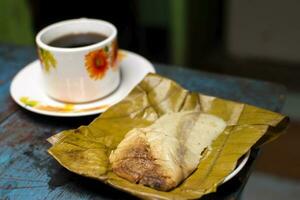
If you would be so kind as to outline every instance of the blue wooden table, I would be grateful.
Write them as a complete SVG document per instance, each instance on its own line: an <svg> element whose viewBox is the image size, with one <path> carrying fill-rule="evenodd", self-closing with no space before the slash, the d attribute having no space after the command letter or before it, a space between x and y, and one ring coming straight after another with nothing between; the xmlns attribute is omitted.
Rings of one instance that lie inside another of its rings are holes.
<svg viewBox="0 0 300 200"><path fill-rule="evenodd" d="M47 153L47 149L51 146L45 141L48 137L62 130L72 128L76 128L81 125L85 125L92 121L96 116L92 116L79 118L59 118L43 116L29 112L17 106L10 97L9 92L9 86L14 75L23 67L28 63L36 59L36 53L33 47L22 47L16 46L0 45L0 150L0 200L9 199L17 200L32 199L102 199L133 199L134 197L111 188L97 181L84 178L69 172L63 168L51 157ZM189 90L202 92L207 94L244 102L269 109L275 111L280 111L284 101L285 93L284 87L272 83L214 74L191 70L173 66L159 65L155 65L157 72L173 79L177 81ZM251 154L250 160L240 173L233 179L218 188L218 192L205 197L202 199L237 199L246 183L258 151L254 150Z"/></svg>

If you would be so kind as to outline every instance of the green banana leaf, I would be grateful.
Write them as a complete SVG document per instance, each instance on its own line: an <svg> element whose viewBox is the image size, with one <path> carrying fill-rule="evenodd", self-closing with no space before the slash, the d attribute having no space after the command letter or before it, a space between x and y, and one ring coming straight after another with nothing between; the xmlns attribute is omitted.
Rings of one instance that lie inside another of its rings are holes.
<svg viewBox="0 0 300 200"><path fill-rule="evenodd" d="M277 138L284 130L288 123L288 118L280 114L245 104L239 103L205 95L198 93L191 93L183 88L175 82L171 80L156 74L148 74L140 84L136 86L126 98L109 109L87 126L82 126L74 130L68 130L58 133L47 140L53 145L48 151L60 164L69 170L80 175L100 180L116 188L130 193L144 199L196 199L208 193L216 191L217 187L236 166L237 160L254 146L258 146ZM128 131L135 127L145 127L150 125L164 113L186 111L188 110L200 111L218 116L224 119L228 125L224 132L213 142L211 150L199 164L197 169L185 180L176 188L167 192L159 191L142 185L129 182L113 173L108 158L112 150L115 149Z"/></svg>

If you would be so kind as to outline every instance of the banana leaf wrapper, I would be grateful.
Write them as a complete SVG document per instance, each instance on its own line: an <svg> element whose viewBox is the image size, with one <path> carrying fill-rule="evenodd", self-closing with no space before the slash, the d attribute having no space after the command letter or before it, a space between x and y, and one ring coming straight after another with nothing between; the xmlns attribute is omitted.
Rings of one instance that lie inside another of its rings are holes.
<svg viewBox="0 0 300 200"><path fill-rule="evenodd" d="M206 194L216 191L217 187L236 166L238 159L253 147L257 147L277 138L285 129L288 123L288 117L267 110L248 105L188 91L180 86L176 82L156 74L148 74L130 93L125 99L110 108L87 126L82 126L77 129L63 131L49 138L48 141L53 145L48 151L60 164L69 170L80 175L100 180L116 188L130 193L138 197L145 199L196 199L201 197ZM227 127L212 144L210 151L204 159L200 161L198 167L192 174L173 190L166 192L160 191L138 184L132 183L120 177L113 173L108 159L111 151L115 149L128 131L136 127L145 127L150 125L163 114L173 112L188 111L186 110L200 111L218 116L227 121Z"/></svg>

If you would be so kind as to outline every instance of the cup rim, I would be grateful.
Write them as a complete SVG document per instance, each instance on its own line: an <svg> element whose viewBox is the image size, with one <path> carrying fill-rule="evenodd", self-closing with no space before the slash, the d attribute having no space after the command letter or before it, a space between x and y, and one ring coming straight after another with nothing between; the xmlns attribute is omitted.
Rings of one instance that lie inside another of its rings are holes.
<svg viewBox="0 0 300 200"><path fill-rule="evenodd" d="M36 36L36 42L37 46L47 50L53 51L64 52L76 52L80 51L87 50L101 46L103 46L108 43L112 41L116 37L117 33L117 29L116 28L112 23L102 20L98 19L84 18L79 18L77 19L73 19L65 20L51 24L52 25L47 26L41 30L40 30ZM94 44L82 47L65 48L63 47L54 47L49 45L45 43L41 40L42 35L52 29L63 25L64 24L76 22L86 22L88 21L99 22L108 26L112 29L112 34L111 34L104 40Z"/></svg>

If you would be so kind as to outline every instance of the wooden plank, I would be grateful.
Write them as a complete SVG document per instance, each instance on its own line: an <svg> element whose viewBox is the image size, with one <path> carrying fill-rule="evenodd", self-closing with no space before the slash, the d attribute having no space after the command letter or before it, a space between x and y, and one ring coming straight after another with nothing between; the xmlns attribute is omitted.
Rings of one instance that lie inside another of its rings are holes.
<svg viewBox="0 0 300 200"><path fill-rule="evenodd" d="M158 73L175 80L183 86L191 91L195 91L210 95L241 102L250 104L256 106L279 112L281 109L285 100L286 94L286 88L279 84L264 81L242 78L231 76L205 72L178 67L159 64L161 65L155 65Z"/></svg>
<svg viewBox="0 0 300 200"><path fill-rule="evenodd" d="M21 47L4 45L0 45L0 94L1 92L0 99L0 122L12 113L18 108L11 98L9 93L9 89L11 81L15 74L28 63L36 58L35 52L32 47Z"/></svg>
<svg viewBox="0 0 300 200"><path fill-rule="evenodd" d="M46 141L47 138L63 129L74 128L82 124L88 124L96 116L83 118L57 118L45 117L22 110L19 110L13 114L2 123L0 127L0 199L27 199L30 195L30 199L96 199L117 199L118 196L123 198L130 195L124 194L96 181L92 180L70 173L58 164L46 151L50 146Z"/></svg>

